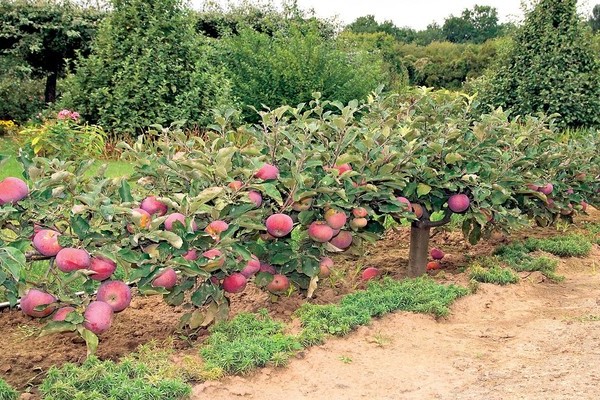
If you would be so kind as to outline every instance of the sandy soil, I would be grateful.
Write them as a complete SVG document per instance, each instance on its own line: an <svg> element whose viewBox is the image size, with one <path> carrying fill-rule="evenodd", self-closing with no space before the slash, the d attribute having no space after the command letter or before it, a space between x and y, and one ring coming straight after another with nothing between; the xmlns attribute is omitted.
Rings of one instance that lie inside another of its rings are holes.
<svg viewBox="0 0 600 400"><path fill-rule="evenodd" d="M405 313L397 313L385 317L343 339L331 339L324 345L310 349L283 369L266 368L248 376L227 378L219 382L207 382L194 388L194 399L263 399L284 398L288 400L313 399L503 399L600 399L600 265L600 249L596 246L592 255L585 259L572 259L561 262L560 272L567 277L560 285L545 281L541 275L532 274L518 284L505 287L483 284L477 294L459 300L452 308L452 316L438 321L428 316Z"/></svg>

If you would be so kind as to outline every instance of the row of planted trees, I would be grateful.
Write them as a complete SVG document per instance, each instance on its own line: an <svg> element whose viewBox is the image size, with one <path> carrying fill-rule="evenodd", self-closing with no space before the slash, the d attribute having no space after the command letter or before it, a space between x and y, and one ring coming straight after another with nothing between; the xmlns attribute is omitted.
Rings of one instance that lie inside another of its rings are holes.
<svg viewBox="0 0 600 400"><path fill-rule="evenodd" d="M599 204L600 168L597 136L575 139L557 133L549 119L530 117L512 120L501 110L478 117L471 117L472 99L462 94L422 90L387 97L375 93L363 104L322 101L318 97L308 104L260 112L260 123L233 128L229 123L232 113L220 114L202 136L188 136L175 127L153 130L132 145L122 144L125 158L135 166L135 173L129 178L106 178L102 170L90 174L91 161L67 162L19 154L30 186L13 179L0 182L0 282L13 306L22 295L21 307L29 315L52 318L45 331L79 331L94 348L98 335L108 329L114 313L126 308L132 296L127 285L112 279L115 269L124 271L123 280L135 283L141 293L161 294L170 305L190 304L192 308L182 321L191 328L199 328L227 315L228 299L223 292L238 292L250 281L276 294L286 293L291 286L310 294L316 289L327 262L325 255L359 247L378 238L392 222L412 222L409 275L424 274L430 229L448 223L453 213L462 213L462 233L473 243L497 230L503 230L532 220L547 225L559 218L571 219L590 204ZM44 280L29 281L27 263L37 259L49 259ZM84 296L74 294L73 281L84 280Z"/></svg>

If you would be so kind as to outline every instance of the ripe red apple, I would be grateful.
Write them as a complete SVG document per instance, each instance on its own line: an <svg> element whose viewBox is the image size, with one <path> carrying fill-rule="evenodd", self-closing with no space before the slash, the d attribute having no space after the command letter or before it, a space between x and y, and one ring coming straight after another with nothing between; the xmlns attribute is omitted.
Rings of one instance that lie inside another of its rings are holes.
<svg viewBox="0 0 600 400"><path fill-rule="evenodd" d="M249 259L246 265L240 272L243 275L247 278L248 278L259 272L261 268L261 264L258 258L254 255L252 255L250 261Z"/></svg>
<svg viewBox="0 0 600 400"><path fill-rule="evenodd" d="M109 304L115 313L123 310L128 307L131 301L131 288L124 282L116 280L114 281L107 281L101 284L97 293L97 300Z"/></svg>
<svg viewBox="0 0 600 400"><path fill-rule="evenodd" d="M267 290L275 294L284 292L288 290L290 286L289 279L285 275L279 274L275 274L272 281L266 286Z"/></svg>
<svg viewBox="0 0 600 400"><path fill-rule="evenodd" d="M427 271L441 269L441 266L439 262L437 261L432 261L427 263L426 268Z"/></svg>
<svg viewBox="0 0 600 400"><path fill-rule="evenodd" d="M37 289L30 289L21 299L20 305L21 309L24 314L32 317L41 318L45 317L51 314L56 308L54 304L57 300L54 296ZM36 308L45 305L49 305L42 310L36 310Z"/></svg>
<svg viewBox="0 0 600 400"><path fill-rule="evenodd" d="M237 180L230 182L228 185L228 187L235 191L239 191L243 186L244 184L243 182L239 180Z"/></svg>
<svg viewBox="0 0 600 400"><path fill-rule="evenodd" d="M179 213L171 213L164 222L165 229L170 232L173 228L173 224L177 221L181 222L186 228L187 226L186 222L186 218L183 214ZM193 221L192 224L192 230L195 231L198 229L197 225L195 221Z"/></svg>
<svg viewBox="0 0 600 400"><path fill-rule="evenodd" d="M411 204L412 209L415 214L416 218L419 219L423 216L424 212L424 208L420 204L414 203L415 204Z"/></svg>
<svg viewBox="0 0 600 400"><path fill-rule="evenodd" d="M350 222L350 227L353 229L358 229L363 228L368 224L368 220L365 218L353 218Z"/></svg>
<svg viewBox="0 0 600 400"><path fill-rule="evenodd" d="M205 228L205 232L206 232L214 238L218 237L221 233L227 230L229 226L225 221L219 220L215 220L208 224L209 225Z"/></svg>
<svg viewBox="0 0 600 400"><path fill-rule="evenodd" d="M380 275L380 271L377 268L373 267L368 267L362 272L361 277L363 281L368 281L377 277Z"/></svg>
<svg viewBox="0 0 600 400"><path fill-rule="evenodd" d="M58 309L54 315L52 316L52 320L55 321L64 321L69 313L75 311L75 308L70 306L66 306Z"/></svg>
<svg viewBox="0 0 600 400"><path fill-rule="evenodd" d="M363 207L359 207L352 210L352 212L353 216L357 218L363 218L367 216L368 215L368 211L364 208Z"/></svg>
<svg viewBox="0 0 600 400"><path fill-rule="evenodd" d="M277 238L283 237L287 235L292 231L293 227L293 221L291 217L285 214L273 214L267 218L266 222L266 226L268 233Z"/></svg>
<svg viewBox="0 0 600 400"><path fill-rule="evenodd" d="M53 230L44 229L35 234L33 241L33 245L36 250L41 254L45 256L56 256L62 248L58 242L59 233Z"/></svg>
<svg viewBox="0 0 600 400"><path fill-rule="evenodd" d="M351 246L353 238L351 232L345 231L340 231L337 235L330 240L330 243L334 246L338 248L343 250L346 249Z"/></svg>
<svg viewBox="0 0 600 400"><path fill-rule="evenodd" d="M183 256L184 259L190 261L194 261L198 259L199 258L198 253L196 249L191 249L187 251Z"/></svg>
<svg viewBox="0 0 600 400"><path fill-rule="evenodd" d="M248 194L248 196L251 202L255 204L256 207L260 207L262 203L262 196L259 192L255 191L250 191Z"/></svg>
<svg viewBox="0 0 600 400"><path fill-rule="evenodd" d="M566 194L569 195L574 194L574 190L572 188L568 188L570 189L567 189Z"/></svg>
<svg viewBox="0 0 600 400"><path fill-rule="evenodd" d="M21 200L27 197L29 193L28 185L22 180L18 178L12 177L8 177L0 181L0 205L11 203L16 203Z"/></svg>
<svg viewBox="0 0 600 400"><path fill-rule="evenodd" d="M321 221L315 221L309 226L308 230L308 234L311 239L317 242L323 243L329 241L333 236L333 231L331 227L325 222Z"/></svg>
<svg viewBox="0 0 600 400"><path fill-rule="evenodd" d="M586 212L588 205L588 203L584 201L581 201L580 205L581 205L583 213L584 212Z"/></svg>
<svg viewBox="0 0 600 400"><path fill-rule="evenodd" d="M222 283L224 291L231 293L237 293L242 292L245 288L247 283L247 279L243 274L239 273L233 273L223 279L223 283Z"/></svg>
<svg viewBox="0 0 600 400"><path fill-rule="evenodd" d="M539 187L538 191L539 190L542 193L546 195L550 195L553 191L553 184L551 183L547 183L546 185Z"/></svg>
<svg viewBox="0 0 600 400"><path fill-rule="evenodd" d="M430 256L435 260L440 260L444 258L445 254L441 249L436 248L432 248L430 252Z"/></svg>
<svg viewBox="0 0 600 400"><path fill-rule="evenodd" d="M346 172L351 171L352 169L351 165L347 163L343 164L332 167L332 168L337 170L339 175L341 175Z"/></svg>
<svg viewBox="0 0 600 400"><path fill-rule="evenodd" d="M396 200L401 203L406 204L407 208L408 211L412 211L412 205L410 201L406 198L401 196L397 197L396 196Z"/></svg>
<svg viewBox="0 0 600 400"><path fill-rule="evenodd" d="M270 180L277 179L279 175L279 171L277 167L273 165L265 163L254 175L256 178L264 180Z"/></svg>
<svg viewBox="0 0 600 400"><path fill-rule="evenodd" d="M109 259L101 257L92 257L88 269L96 273L89 276L92 280L102 281L109 278L115 271L117 266L115 262Z"/></svg>
<svg viewBox="0 0 600 400"><path fill-rule="evenodd" d="M140 208L147 212L151 215L157 214L159 216L164 216L167 212L168 208L167 205L157 200L155 196L149 196L144 199L141 203Z"/></svg>
<svg viewBox="0 0 600 400"><path fill-rule="evenodd" d="M470 201L467 195L463 194L454 194L449 197L448 201L448 205L451 211L455 213L461 213L467 210L470 205Z"/></svg>
<svg viewBox="0 0 600 400"><path fill-rule="evenodd" d="M534 191L538 191L539 190L539 186L538 186L534 184L527 184L526 187L530 190Z"/></svg>
<svg viewBox="0 0 600 400"><path fill-rule="evenodd" d="M299 212L308 210L312 206L313 200L314 199L309 197L307 198L302 199L298 202L294 202L292 205L292 209L295 211Z"/></svg>
<svg viewBox="0 0 600 400"><path fill-rule="evenodd" d="M167 289L171 289L176 285L177 281L177 274L173 268L167 268L157 275L152 282L152 286L157 287L161 287Z"/></svg>
<svg viewBox="0 0 600 400"><path fill-rule="evenodd" d="M325 219L328 225L333 229L341 229L345 225L347 221L347 217L345 213L341 211L337 211L334 209L328 209L325 214Z"/></svg>
<svg viewBox="0 0 600 400"><path fill-rule="evenodd" d="M326 278L330 276L331 270L331 269L334 265L334 264L333 260L329 257L322 257L320 261L319 266L320 270L318 276L321 278Z"/></svg>
<svg viewBox="0 0 600 400"><path fill-rule="evenodd" d="M66 273L81 269L86 269L90 266L91 260L88 252L82 249L70 248L63 248L57 253L55 261L57 268L61 271Z"/></svg>
<svg viewBox="0 0 600 400"><path fill-rule="evenodd" d="M98 335L103 333L109 329L113 321L113 316L114 312L112 307L107 303L100 301L92 301L87 307L84 313L84 327L95 334Z"/></svg>

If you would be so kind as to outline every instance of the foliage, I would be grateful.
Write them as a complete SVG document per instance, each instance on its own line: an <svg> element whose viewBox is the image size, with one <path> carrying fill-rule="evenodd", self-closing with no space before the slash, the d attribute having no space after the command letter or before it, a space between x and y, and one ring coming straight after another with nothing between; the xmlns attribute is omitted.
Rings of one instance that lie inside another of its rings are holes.
<svg viewBox="0 0 600 400"><path fill-rule="evenodd" d="M24 129L19 133L28 138L29 144L35 155L40 155L48 158L59 157L64 160L70 160L100 156L104 150L107 134L98 126L79 123L79 114L66 110L62 110L58 115L56 120L50 120L46 121L40 126L32 126Z"/></svg>
<svg viewBox="0 0 600 400"><path fill-rule="evenodd" d="M190 125L206 122L207 116L228 97L228 86L219 68L211 60L211 51L205 40L194 31L194 22L189 11L184 8L181 0L113 0L113 10L101 24L90 57L79 60L76 74L72 77L62 103L64 107L77 109L85 120L100 125L117 137L138 132L155 123L164 124L184 120Z"/></svg>
<svg viewBox="0 0 600 400"><path fill-rule="evenodd" d="M44 84L42 80L35 78L31 72L31 68L22 60L17 57L10 55L0 55L0 100L0 119L6 119L13 120L19 123L23 123L42 110L44 106Z"/></svg>
<svg viewBox="0 0 600 400"><path fill-rule="evenodd" d="M442 29L447 40L453 43L482 43L490 39L497 37L501 31L501 27L498 23L497 9L495 7L475 5L472 9L464 9L460 17L452 15L445 19Z"/></svg>
<svg viewBox="0 0 600 400"><path fill-rule="evenodd" d="M128 358L118 363L110 361L101 361L94 357L89 357L81 366L66 364L59 368L53 367L49 370L39 390L45 398L58 400L87 399L95 398L126 399L183 399L189 397L192 388L179 379L163 379L159 376L154 376L152 371L144 364Z"/></svg>
<svg viewBox="0 0 600 400"><path fill-rule="evenodd" d="M396 95L371 94L365 103L353 101L345 105L316 98L309 103L260 112L260 123L231 126L235 111L223 112L201 136L187 136L176 125L169 128L156 127L133 144L120 144L135 172L128 178L107 178L102 170L92 171L94 160L63 161L31 156L22 151L19 157L30 186L29 196L15 204L0 205L0 227L4 229L0 244L0 277L12 304L32 286L60 295L60 303L77 307L77 320L47 326L46 332L78 330L93 339L81 326L81 314L91 299L96 286L82 269L67 274L49 267L43 280L28 282L26 265L36 254L31 247L31 237L37 225L61 232L60 245L86 249L92 255L114 260L123 271L125 280L135 282L141 294L162 294L169 305L184 305L188 310L181 324L194 331L227 317L229 301L223 290L223 280L242 269L253 256L289 278L295 290L314 291L318 286L319 261L324 254L343 251L333 243L313 241L308 233L311 223L325 220L327 209L333 208L348 215L358 206L367 209L367 225L362 229L345 221L342 227L352 240L348 251L361 254L360 245L379 238L388 222L429 222L431 214L442 216L441 223L449 221L448 197L459 192L470 198L469 208L461 214L463 234L472 244L493 232L529 223L550 224L562 219L569 221L581 210L580 201L600 204L598 136L559 136L550 121L530 117L511 122L503 111L473 117L472 99L463 94L419 89ZM187 216L184 224L177 223L169 230L165 225L166 216L152 216L144 225L135 209L147 195L157 196L170 210ZM267 235L265 220L275 213L286 213L293 223L290 234L277 238ZM176 286L168 289L153 286L153 281L167 267L179 272ZM255 174L266 163L274 164L280 173L272 179L262 179ZM248 283L267 288L274 278L272 273L260 272ZM419 219L396 197L403 196L425 210ZM216 220L228 224L226 230L217 235L206 227ZM553 183L554 191L548 196L527 186ZM73 280L83 279L84 297L74 295ZM426 302L430 312L443 313L443 304ZM215 260L201 254L219 249L221 256ZM199 253L196 261L183 258L191 249ZM250 200L250 190L263 197L259 204ZM312 201L305 210L296 207L307 199ZM349 169L341 174L339 168L346 163ZM241 187L229 185L239 180Z"/></svg>
<svg viewBox="0 0 600 400"><path fill-rule="evenodd" d="M531 238L526 241L525 245L529 251L541 250L555 255L561 257L580 257L587 256L590 252L593 244L587 239L580 235L568 235L544 239L537 239Z"/></svg>
<svg viewBox="0 0 600 400"><path fill-rule="evenodd" d="M497 56L498 46L502 43L493 39L482 44L456 44L448 42L434 42L426 46L421 46L413 44L404 44L396 47L396 57L400 58L408 71L410 84L418 86L452 89L459 89L465 81L481 76L493 63Z"/></svg>
<svg viewBox="0 0 600 400"><path fill-rule="evenodd" d="M19 396L19 393L15 390L2 379L0 377L0 400L17 400Z"/></svg>
<svg viewBox="0 0 600 400"><path fill-rule="evenodd" d="M600 29L600 4L596 4L593 8L592 13L588 19L588 23L594 33L598 32Z"/></svg>
<svg viewBox="0 0 600 400"><path fill-rule="evenodd" d="M241 29L238 35L228 37L219 42L220 60L227 66L228 76L232 83L233 92L242 105L253 107L260 110L265 106L272 108L285 104L293 105L309 101L313 92L321 92L325 98L334 99L344 103L354 99L362 99L387 78L381 77L382 65L381 57L359 48L349 53L342 50L336 41L324 37L316 24L306 25L296 25L291 22L288 30L274 32L272 36L247 28ZM246 108L245 117L256 117L255 113Z"/></svg>
<svg viewBox="0 0 600 400"><path fill-rule="evenodd" d="M485 267L479 263L475 263L469 267L469 278L482 283L491 283L501 285L513 284L518 282L519 278L514 271L508 268L504 268L497 265L493 265L488 267Z"/></svg>
<svg viewBox="0 0 600 400"><path fill-rule="evenodd" d="M9 135L15 133L17 129L17 125L11 120L0 120L0 136Z"/></svg>
<svg viewBox="0 0 600 400"><path fill-rule="evenodd" d="M370 283L366 290L360 291L344 296L340 304L318 305L306 303L299 308L296 313L300 319L303 329L299 337L304 344L313 344L323 342L325 335L344 336L360 325L367 325L373 317L378 317L391 312L399 310L432 314L438 317L446 316L449 312L448 306L458 298L468 294L468 290L462 287L453 285L446 286L439 284L429 278L421 278L398 281L387 278L380 282Z"/></svg>
<svg viewBox="0 0 600 400"><path fill-rule="evenodd" d="M513 115L522 115L540 113L560 115L560 122L563 127L594 126L600 125L600 115L597 111L600 107L600 61L592 49L590 38L578 17L576 7L576 0L555 1L551 0L541 0L532 11L527 14L525 23L517 31L512 49L499 68L492 73L487 90L482 93L483 103L503 107L512 111Z"/></svg>
<svg viewBox="0 0 600 400"><path fill-rule="evenodd" d="M68 0L53 1L45 0L41 1L27 0L0 0L0 55L11 55L24 60L36 77L46 78L45 95L45 102L54 102L56 98L56 83L58 78L64 75L68 66L67 61L75 59L77 54L86 55L89 51L89 45L96 32L98 22L103 18L104 14L96 9L82 7L78 3ZM22 85L27 86L28 80L23 80Z"/></svg>
<svg viewBox="0 0 600 400"><path fill-rule="evenodd" d="M294 336L284 334L284 324L275 321L270 318L266 310L262 310L259 314L242 313L238 315L231 321L219 323L212 328L210 336L202 347L200 352L208 368L218 368L229 374L247 373L253 369L264 366L270 363L276 366L284 365L294 352L301 349L301 345Z"/></svg>

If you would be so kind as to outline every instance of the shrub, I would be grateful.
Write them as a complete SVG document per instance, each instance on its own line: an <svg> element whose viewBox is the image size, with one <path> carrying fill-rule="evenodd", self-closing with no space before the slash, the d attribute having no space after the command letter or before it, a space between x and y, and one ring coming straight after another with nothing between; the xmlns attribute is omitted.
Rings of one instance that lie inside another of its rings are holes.
<svg viewBox="0 0 600 400"><path fill-rule="evenodd" d="M43 109L45 105L44 100L44 81L32 77L30 68L22 61L15 57L1 55L0 58L0 100L0 119L7 119L22 123L33 117Z"/></svg>
<svg viewBox="0 0 600 400"><path fill-rule="evenodd" d="M71 77L62 103L64 107L77 109L87 121L98 124L117 136L138 132L153 124L168 124L174 121L185 121L189 124L205 123L213 108L219 106L228 96L228 85L218 68L210 60L210 48L205 40L195 32L193 19L180 0L112 0L113 10L101 25L89 58L80 60L76 74Z"/></svg>
<svg viewBox="0 0 600 400"><path fill-rule="evenodd" d="M532 11L527 14L525 23L517 32L514 39L514 45L500 66L491 73L489 87L482 94L482 101L486 104L511 110L513 114L520 115L540 113L560 115L560 122L563 127L600 126L600 62L592 47L590 36L577 15L576 0L541 0Z"/></svg>
<svg viewBox="0 0 600 400"><path fill-rule="evenodd" d="M344 52L335 40L323 36L316 23L298 25L290 21L290 29L275 32L272 36L245 27L236 35L223 39L219 44L221 61L227 66L228 76L231 80L233 91L243 105L253 107L260 110L265 105L272 108L285 104L294 105L312 100L314 92L319 92L325 98L347 102L351 100L364 98L386 78L381 77L382 65L381 57L369 52L357 49L352 52ZM245 117L255 120L257 116L252 110L246 109Z"/></svg>

